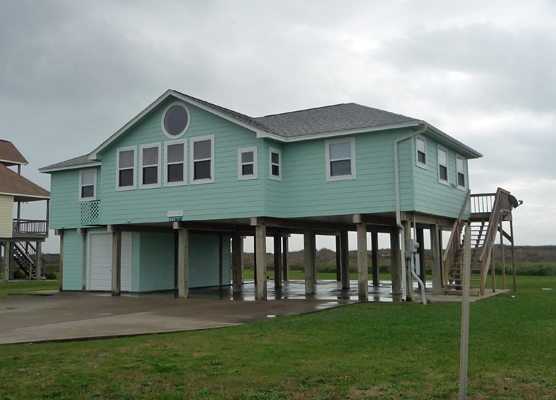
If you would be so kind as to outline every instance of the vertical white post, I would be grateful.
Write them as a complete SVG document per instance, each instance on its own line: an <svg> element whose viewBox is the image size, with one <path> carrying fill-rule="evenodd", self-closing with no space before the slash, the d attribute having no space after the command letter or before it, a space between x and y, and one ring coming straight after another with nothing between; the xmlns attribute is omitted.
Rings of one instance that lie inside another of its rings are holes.
<svg viewBox="0 0 556 400"><path fill-rule="evenodd" d="M466 400L467 382L468 354L469 317L469 303L470 281L471 248L470 238L471 232L470 226L465 226L464 247L465 251L464 256L463 287L462 314L461 344L460 355L460 378L458 400Z"/></svg>

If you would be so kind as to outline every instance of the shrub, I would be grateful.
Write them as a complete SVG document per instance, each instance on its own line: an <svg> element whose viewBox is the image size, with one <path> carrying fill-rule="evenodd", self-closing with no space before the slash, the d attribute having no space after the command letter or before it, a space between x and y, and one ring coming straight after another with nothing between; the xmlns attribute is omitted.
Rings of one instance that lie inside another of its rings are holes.
<svg viewBox="0 0 556 400"><path fill-rule="evenodd" d="M57 279L56 278L56 274L53 272L46 272L45 275L46 279L53 280Z"/></svg>
<svg viewBox="0 0 556 400"><path fill-rule="evenodd" d="M13 279L24 279L26 278L26 274L20 269L16 269L13 274Z"/></svg>

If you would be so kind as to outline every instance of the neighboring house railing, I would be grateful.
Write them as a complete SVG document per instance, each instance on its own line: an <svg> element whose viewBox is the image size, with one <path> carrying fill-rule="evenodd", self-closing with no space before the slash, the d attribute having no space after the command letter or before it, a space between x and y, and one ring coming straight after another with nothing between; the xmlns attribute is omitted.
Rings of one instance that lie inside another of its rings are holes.
<svg viewBox="0 0 556 400"><path fill-rule="evenodd" d="M13 236L28 235L34 235L38 234L45 235L48 233L48 221L44 220L33 220L13 219Z"/></svg>
<svg viewBox="0 0 556 400"><path fill-rule="evenodd" d="M92 226L99 225L100 217L100 200L95 200L97 201L83 202L81 204L81 226Z"/></svg>

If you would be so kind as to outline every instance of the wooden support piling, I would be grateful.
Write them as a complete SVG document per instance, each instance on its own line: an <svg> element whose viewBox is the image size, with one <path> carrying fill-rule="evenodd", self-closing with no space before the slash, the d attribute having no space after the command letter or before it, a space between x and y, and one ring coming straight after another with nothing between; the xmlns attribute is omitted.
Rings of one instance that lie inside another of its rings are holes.
<svg viewBox="0 0 556 400"><path fill-rule="evenodd" d="M305 294L311 294L315 293L314 269L314 265L315 261L314 258L315 252L313 246L315 242L313 239L314 233L309 229L304 231L304 260L305 282Z"/></svg>
<svg viewBox="0 0 556 400"><path fill-rule="evenodd" d="M282 239L283 245L283 249L282 260L283 264L282 268L283 276L283 281L288 281L289 279L289 265L288 261L289 243L288 236L284 236Z"/></svg>
<svg viewBox="0 0 556 400"><path fill-rule="evenodd" d="M274 236L274 274L275 288L282 287L282 275L281 254L282 251L281 246L281 234L277 232Z"/></svg>
<svg viewBox="0 0 556 400"><path fill-rule="evenodd" d="M501 257L502 277L502 284L503 290L507 289L506 285L505 264L505 260L504 241L504 237L503 224L501 219L500 221L500 237Z"/></svg>
<svg viewBox="0 0 556 400"><path fill-rule="evenodd" d="M242 286L241 272L242 266L242 239L239 233L235 232L232 236L232 277L233 291L234 293L241 292Z"/></svg>
<svg viewBox="0 0 556 400"><path fill-rule="evenodd" d="M431 269L433 290L433 294L443 294L442 281L442 261L440 245L439 237L440 231L439 233L438 225L430 225L430 232L431 254Z"/></svg>
<svg viewBox="0 0 556 400"><path fill-rule="evenodd" d="M340 248L341 258L340 262L341 266L341 272L342 290L349 290L350 288L349 254L348 231L340 231Z"/></svg>
<svg viewBox="0 0 556 400"><path fill-rule="evenodd" d="M379 286L380 282L379 275L379 253L378 232L376 231L371 231L371 235L372 263L372 268L373 286Z"/></svg>
<svg viewBox="0 0 556 400"><path fill-rule="evenodd" d="M392 291L393 294L401 294L402 290L401 289L402 274L401 267L400 235L396 227L395 227L390 234L390 247L391 269Z"/></svg>
<svg viewBox="0 0 556 400"><path fill-rule="evenodd" d="M189 291L189 230L185 228L178 229L178 295L177 293L178 298L187 298Z"/></svg>
<svg viewBox="0 0 556 400"><path fill-rule="evenodd" d="M255 237L256 251L256 300L261 301L267 300L267 282L266 275L267 271L266 264L266 226L262 225L256 225L256 233Z"/></svg>
<svg viewBox="0 0 556 400"><path fill-rule="evenodd" d="M357 223L357 249L358 271L358 299L362 301L368 301L368 263L367 240L367 228L366 223L362 222Z"/></svg>
<svg viewBox="0 0 556 400"><path fill-rule="evenodd" d="M120 296L121 292L121 258L122 236L122 231L113 231L112 234L113 241L112 242L112 281L111 296Z"/></svg>

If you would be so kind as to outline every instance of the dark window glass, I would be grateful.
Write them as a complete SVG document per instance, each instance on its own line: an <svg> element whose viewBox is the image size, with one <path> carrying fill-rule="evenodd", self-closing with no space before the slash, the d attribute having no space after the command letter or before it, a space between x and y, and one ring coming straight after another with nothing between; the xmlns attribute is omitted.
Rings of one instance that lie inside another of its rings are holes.
<svg viewBox="0 0 556 400"><path fill-rule="evenodd" d="M167 162L170 163L179 162L184 161L184 144L182 143L177 143L179 144L168 145L167 148Z"/></svg>
<svg viewBox="0 0 556 400"><path fill-rule="evenodd" d="M448 176L447 167L440 165L439 167L439 171L440 179L446 181L448 180Z"/></svg>
<svg viewBox="0 0 556 400"><path fill-rule="evenodd" d="M94 196L94 186L83 186L82 189L81 197L84 198L90 198Z"/></svg>
<svg viewBox="0 0 556 400"><path fill-rule="evenodd" d="M180 105L175 105L170 107L166 113L164 119L164 126L167 133L173 136L179 135L184 131L188 121L188 117L186 109Z"/></svg>
<svg viewBox="0 0 556 400"><path fill-rule="evenodd" d="M245 164L247 165L242 165L242 175L253 175L254 173L253 165L251 164Z"/></svg>
<svg viewBox="0 0 556 400"><path fill-rule="evenodd" d="M342 160L340 161L332 161L330 164L330 170L331 176L351 175L351 160Z"/></svg>
<svg viewBox="0 0 556 400"><path fill-rule="evenodd" d="M458 173L458 185L464 187L465 185L465 175L462 173Z"/></svg>
<svg viewBox="0 0 556 400"><path fill-rule="evenodd" d="M272 165L272 175L275 176L280 176L280 167L277 165Z"/></svg>
<svg viewBox="0 0 556 400"><path fill-rule="evenodd" d="M426 164L426 154L422 152L419 151L418 154L418 159L419 163Z"/></svg>
<svg viewBox="0 0 556 400"><path fill-rule="evenodd" d="M279 164L280 160L280 157L278 153L271 153L271 159L273 164Z"/></svg>
<svg viewBox="0 0 556 400"><path fill-rule="evenodd" d="M128 169L126 170L120 170L119 173L119 187L132 186L133 186L133 169Z"/></svg>
<svg viewBox="0 0 556 400"><path fill-rule="evenodd" d="M157 184L158 182L158 167L154 166L156 167L144 167L143 170L143 185L153 184Z"/></svg>
<svg viewBox="0 0 556 400"><path fill-rule="evenodd" d="M212 154L211 155L212 148L211 144L211 140L209 139L210 140L205 140L194 142L194 160L198 160L202 159L211 158Z"/></svg>
<svg viewBox="0 0 556 400"><path fill-rule="evenodd" d="M133 150L128 150L124 151L120 151L119 154L119 168L132 168L134 165L135 151Z"/></svg>
<svg viewBox="0 0 556 400"><path fill-rule="evenodd" d="M254 155L252 151L248 151L250 152L243 152L241 155L241 162L244 163L249 163L253 162L254 158Z"/></svg>
<svg viewBox="0 0 556 400"><path fill-rule="evenodd" d="M168 172L167 176L168 182L183 182L184 180L183 168L183 164L174 164L172 165L168 165Z"/></svg>
<svg viewBox="0 0 556 400"><path fill-rule="evenodd" d="M205 179L210 179L211 177L211 164L210 160L206 160L208 161L202 161L194 162L194 180Z"/></svg>

